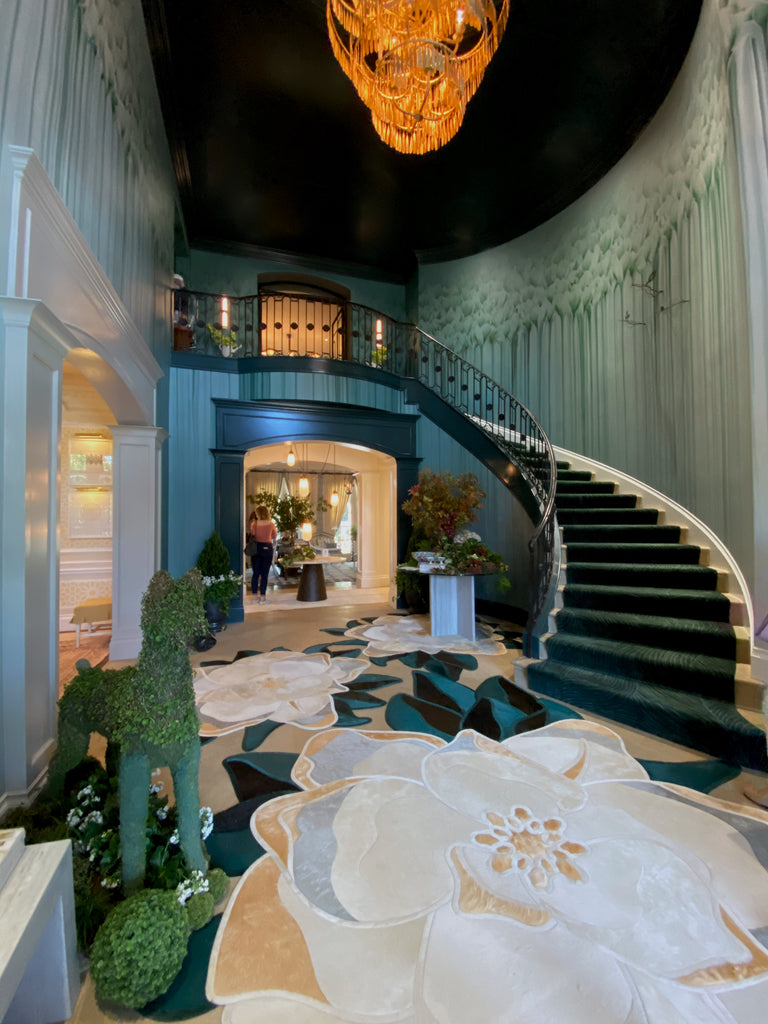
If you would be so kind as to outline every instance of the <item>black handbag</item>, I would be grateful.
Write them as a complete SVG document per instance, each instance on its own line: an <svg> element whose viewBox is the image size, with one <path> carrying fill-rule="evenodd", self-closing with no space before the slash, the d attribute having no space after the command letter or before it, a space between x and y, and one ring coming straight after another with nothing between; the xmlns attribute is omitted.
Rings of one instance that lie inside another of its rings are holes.
<svg viewBox="0 0 768 1024"><path fill-rule="evenodd" d="M257 551L258 543L254 537L250 537L247 541L244 550L244 554L249 557L255 555Z"/></svg>

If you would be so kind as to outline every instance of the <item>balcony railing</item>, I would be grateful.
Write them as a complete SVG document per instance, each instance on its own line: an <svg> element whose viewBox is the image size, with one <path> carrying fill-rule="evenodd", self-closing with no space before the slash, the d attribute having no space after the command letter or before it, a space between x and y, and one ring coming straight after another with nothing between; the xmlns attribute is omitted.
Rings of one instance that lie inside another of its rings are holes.
<svg viewBox="0 0 768 1024"><path fill-rule="evenodd" d="M288 356L348 361L419 382L485 432L519 470L535 499L538 516L530 543L529 618L525 647L529 653L533 628L544 607L553 567L556 473L555 457L549 439L528 409L490 377L414 325L399 322L369 308L354 303L283 293L230 297L181 290L174 294L174 347L223 358Z"/></svg>

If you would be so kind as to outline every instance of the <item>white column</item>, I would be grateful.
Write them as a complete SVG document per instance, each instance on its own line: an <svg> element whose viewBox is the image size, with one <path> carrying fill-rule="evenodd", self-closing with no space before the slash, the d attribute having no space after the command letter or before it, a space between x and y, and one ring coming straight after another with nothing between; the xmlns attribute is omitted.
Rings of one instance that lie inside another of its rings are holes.
<svg viewBox="0 0 768 1024"><path fill-rule="evenodd" d="M394 539L395 535L395 485L392 471L362 471L358 476L358 580L362 588L383 587L393 583L395 567Z"/></svg>
<svg viewBox="0 0 768 1024"><path fill-rule="evenodd" d="M137 657L141 646L140 616L142 596L152 575L159 567L160 537L159 515L160 495L160 448L168 435L159 427L118 425L110 427L113 438L113 513L112 638L110 646L110 660L131 659Z"/></svg>
<svg viewBox="0 0 768 1024"><path fill-rule="evenodd" d="M41 303L24 299L0 298L0 551L2 614L0 618L0 813L9 806L26 801L43 780L54 740L58 681L58 493L62 363L72 339L64 325Z"/></svg>

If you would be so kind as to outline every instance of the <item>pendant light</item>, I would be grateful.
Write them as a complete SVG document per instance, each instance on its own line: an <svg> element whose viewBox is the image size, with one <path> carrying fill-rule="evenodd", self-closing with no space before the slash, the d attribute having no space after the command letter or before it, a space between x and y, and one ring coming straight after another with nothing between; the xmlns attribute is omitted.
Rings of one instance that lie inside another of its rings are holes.
<svg viewBox="0 0 768 1024"><path fill-rule="evenodd" d="M338 491L335 486L331 494L330 502L333 507L338 506L339 502L339 496ZM333 475L335 479L335 444L333 447Z"/></svg>

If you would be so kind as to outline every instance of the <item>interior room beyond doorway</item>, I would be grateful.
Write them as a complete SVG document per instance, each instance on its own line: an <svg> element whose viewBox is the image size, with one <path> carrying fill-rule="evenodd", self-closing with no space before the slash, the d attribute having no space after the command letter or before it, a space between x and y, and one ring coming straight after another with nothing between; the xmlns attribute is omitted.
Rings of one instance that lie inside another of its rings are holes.
<svg viewBox="0 0 768 1024"><path fill-rule="evenodd" d="M268 579L267 606L290 610L303 607L297 599L302 568L290 555L300 546L309 546L317 557L332 559L323 565L326 595L323 603L393 602L396 555L396 462L389 456L364 447L332 441L296 441L290 439L250 450L244 459L244 523L265 493L277 499L302 499L311 512L309 520L292 522L281 530L276 547L276 557ZM255 602L250 589L250 559L244 556L244 612L261 611L265 606Z"/></svg>

